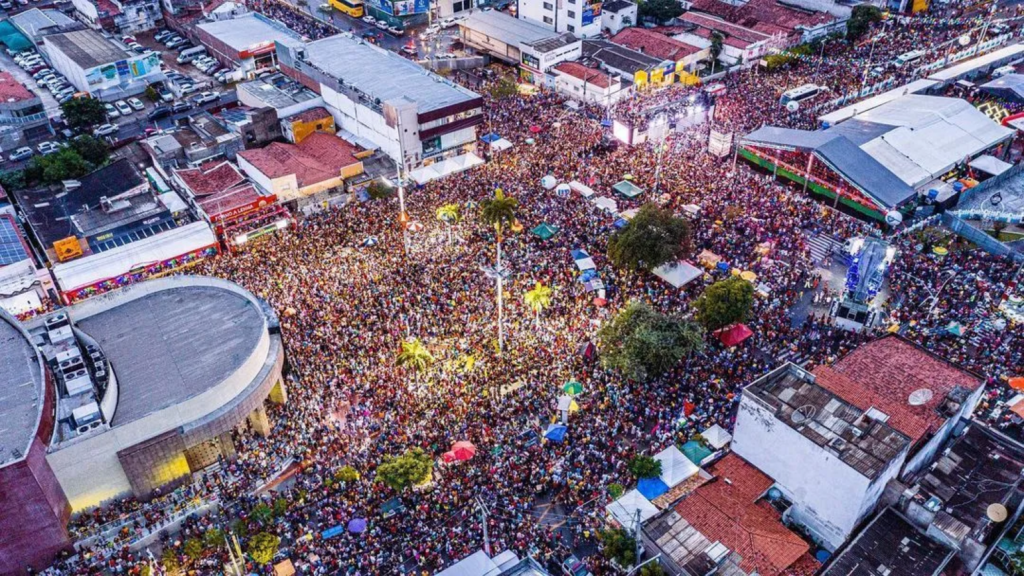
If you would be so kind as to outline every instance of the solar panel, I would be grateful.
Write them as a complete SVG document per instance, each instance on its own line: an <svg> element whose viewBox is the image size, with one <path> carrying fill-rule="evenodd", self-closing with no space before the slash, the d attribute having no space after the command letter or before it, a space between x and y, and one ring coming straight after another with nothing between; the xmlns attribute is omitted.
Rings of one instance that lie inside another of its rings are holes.
<svg viewBox="0 0 1024 576"><path fill-rule="evenodd" d="M30 258L23 241L17 229L17 226L11 217L6 214L0 217L0 266L4 266L16 263Z"/></svg>

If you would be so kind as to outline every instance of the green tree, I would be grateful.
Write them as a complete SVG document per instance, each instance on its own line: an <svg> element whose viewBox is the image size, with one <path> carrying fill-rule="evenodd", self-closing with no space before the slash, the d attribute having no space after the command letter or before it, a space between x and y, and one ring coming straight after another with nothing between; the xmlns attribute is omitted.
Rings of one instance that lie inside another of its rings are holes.
<svg viewBox="0 0 1024 576"><path fill-rule="evenodd" d="M199 560L203 556L205 549L202 541L196 538L191 538L185 541L183 549L185 556L194 562Z"/></svg>
<svg viewBox="0 0 1024 576"><path fill-rule="evenodd" d="M613 483L608 485L607 489L608 493L612 500L616 500L621 497L624 492L624 488L621 484L617 483Z"/></svg>
<svg viewBox="0 0 1024 576"><path fill-rule="evenodd" d="M273 506L273 512L275 517L279 517L284 515L287 511L289 507L289 502L283 498L279 498L274 501Z"/></svg>
<svg viewBox="0 0 1024 576"><path fill-rule="evenodd" d="M66 123L73 128L81 128L93 126L102 123L106 120L106 113L105 108L100 101L92 98L73 98L61 105L63 117Z"/></svg>
<svg viewBox="0 0 1024 576"><path fill-rule="evenodd" d="M712 62L717 61L723 49L724 36L719 32L716 31L711 34L709 50L709 60Z"/></svg>
<svg viewBox="0 0 1024 576"><path fill-rule="evenodd" d="M697 310L697 318L707 331L714 331L747 319L752 308L754 296L754 289L751 283L737 276L732 276L726 279L716 282L707 288L694 304Z"/></svg>
<svg viewBox="0 0 1024 576"><path fill-rule="evenodd" d="M8 191L18 190L26 186L26 179L23 171L7 171L3 172L0 172L0 187Z"/></svg>
<svg viewBox="0 0 1024 576"><path fill-rule="evenodd" d="M655 560L643 565L639 572L639 576L669 576L659 561Z"/></svg>
<svg viewBox="0 0 1024 576"><path fill-rule="evenodd" d="M247 548L247 553L253 561L260 565L264 565L272 561L278 550L281 539L277 536L266 532L262 532L255 535L249 542Z"/></svg>
<svg viewBox="0 0 1024 576"><path fill-rule="evenodd" d="M161 555L161 564L166 572L171 573L177 573L181 567L181 563L176 552L173 548L168 547L164 549Z"/></svg>
<svg viewBox="0 0 1024 576"><path fill-rule="evenodd" d="M453 224L459 222L461 218L459 205L454 203L449 203L441 206L436 210L436 218L440 221L446 224L448 231L448 243L452 244L452 233L451 231Z"/></svg>
<svg viewBox="0 0 1024 576"><path fill-rule="evenodd" d="M89 166L79 153L69 148L64 148L56 153L46 156L38 156L33 159L31 165L34 169L39 171L41 180L47 183L58 183L64 180L76 179L89 173Z"/></svg>
<svg viewBox="0 0 1024 576"><path fill-rule="evenodd" d="M432 458L420 448L414 448L401 455L386 457L377 469L376 478L395 490L400 491L412 486L420 484L428 479L433 466Z"/></svg>
<svg viewBox="0 0 1024 576"><path fill-rule="evenodd" d="M660 207L654 204L643 205L634 218L624 227L616 231L610 238L607 254L614 265L631 270L651 270L664 264L678 260L684 252L688 250L690 229L687 221L674 215L669 209Z"/></svg>
<svg viewBox="0 0 1024 576"><path fill-rule="evenodd" d="M351 466L346 465L337 470L334 475L334 479L339 482L345 482L347 483L357 481L360 477L359 472Z"/></svg>
<svg viewBox="0 0 1024 576"><path fill-rule="evenodd" d="M615 368L631 379L642 380L659 376L674 366L685 356L703 347L703 334L696 324L674 317L658 313L645 303L631 302L599 330L602 363L607 367Z"/></svg>
<svg viewBox="0 0 1024 576"><path fill-rule="evenodd" d="M852 10L851 15L847 22L847 39L851 41L855 41L861 38L869 29L872 23L880 21L882 17L881 10L876 6L869 4L861 4L856 6Z"/></svg>
<svg viewBox="0 0 1024 576"><path fill-rule="evenodd" d="M209 549L216 549L224 545L225 542L223 529L215 528L208 528L203 535L203 544Z"/></svg>
<svg viewBox="0 0 1024 576"><path fill-rule="evenodd" d="M371 199L381 199L389 197L394 192L394 188L388 185L382 181L374 178L366 188L367 193Z"/></svg>
<svg viewBox="0 0 1024 576"><path fill-rule="evenodd" d="M256 520L262 523L267 523L273 518L273 509L265 503L260 503L253 508L252 513L252 517Z"/></svg>
<svg viewBox="0 0 1024 576"><path fill-rule="evenodd" d="M406 340L401 343L401 349L396 360L396 365L407 367L413 370L418 380L420 374L424 372L432 365L435 360L434 356L430 352L418 338L412 338Z"/></svg>
<svg viewBox="0 0 1024 576"><path fill-rule="evenodd" d="M646 20L652 20L657 23L661 23L681 15L683 11L681 4L676 0L643 0L639 2L638 11L638 15L641 21Z"/></svg>
<svg viewBox="0 0 1024 576"><path fill-rule="evenodd" d="M602 552L606 559L613 560L623 568L627 568L633 566L637 560L636 555L636 542L633 537L622 528L611 528L600 533L600 537L603 547Z"/></svg>
<svg viewBox="0 0 1024 576"><path fill-rule="evenodd" d="M627 465L629 471L638 479L659 477L662 472L662 462L648 455L637 455L630 459Z"/></svg>
<svg viewBox="0 0 1024 576"><path fill-rule="evenodd" d="M140 569L139 576L153 576L153 572L152 567L148 564L143 564Z"/></svg>
<svg viewBox="0 0 1024 576"><path fill-rule="evenodd" d="M109 157L109 148L104 141L91 135L81 135L71 141L71 148L77 152L84 160L95 167L99 167L105 164Z"/></svg>
<svg viewBox="0 0 1024 576"><path fill-rule="evenodd" d="M539 325L539 316L541 312L551 304L552 289L542 284L538 281L533 289L527 291L524 295L524 301L535 313L536 324Z"/></svg>
<svg viewBox="0 0 1024 576"><path fill-rule="evenodd" d="M155 103L161 100L159 93L154 87L153 85L149 85L146 89L144 94L147 99Z"/></svg>
<svg viewBox="0 0 1024 576"><path fill-rule="evenodd" d="M490 88L490 96L495 100L499 100L512 97L518 94L518 88L515 82L506 78L503 78Z"/></svg>
<svg viewBox="0 0 1024 576"><path fill-rule="evenodd" d="M245 538L248 533L248 527L246 521L242 519L237 519L232 525L232 530L235 535L239 538Z"/></svg>

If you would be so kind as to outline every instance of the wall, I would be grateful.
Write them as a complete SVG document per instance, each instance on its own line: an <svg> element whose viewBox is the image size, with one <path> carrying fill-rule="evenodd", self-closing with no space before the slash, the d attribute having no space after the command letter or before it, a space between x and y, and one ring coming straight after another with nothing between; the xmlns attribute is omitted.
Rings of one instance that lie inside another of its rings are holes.
<svg viewBox="0 0 1024 576"><path fill-rule="evenodd" d="M603 11L601 17L601 27L611 35L616 34L624 28L638 24L638 10L635 4L618 13ZM624 24L623 19L629 17L629 25Z"/></svg>
<svg viewBox="0 0 1024 576"><path fill-rule="evenodd" d="M632 92L621 83L613 84L607 88L603 89L588 83L585 85L584 81L571 75L555 71L556 76L555 83L555 90L575 100L606 106L616 103L626 97Z"/></svg>
<svg viewBox="0 0 1024 576"><path fill-rule="evenodd" d="M373 142L386 154L393 159L397 159L399 155L399 149L397 129L388 127L383 116L361 104L356 103L329 87L321 84L321 93L335 120L336 125L342 129Z"/></svg>
<svg viewBox="0 0 1024 576"><path fill-rule="evenodd" d="M931 464L935 459L937 453L945 446L958 422L962 419L969 419L984 392L984 386L980 385L963 404L955 416L948 418L943 425L928 441L924 446L919 449L907 463L901 476L904 479Z"/></svg>
<svg viewBox="0 0 1024 576"><path fill-rule="evenodd" d="M808 527L822 539L827 547L834 550L844 542L858 522L870 481L841 461L839 457L812 442L786 423L775 418L774 411L745 392L740 403L732 443L732 450L778 483L780 489L794 504L789 513L792 520Z"/></svg>

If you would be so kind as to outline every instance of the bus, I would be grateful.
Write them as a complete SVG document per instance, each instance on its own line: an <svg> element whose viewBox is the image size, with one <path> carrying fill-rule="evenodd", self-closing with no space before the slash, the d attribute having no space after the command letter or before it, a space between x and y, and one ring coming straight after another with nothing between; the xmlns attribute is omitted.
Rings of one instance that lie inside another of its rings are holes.
<svg viewBox="0 0 1024 576"><path fill-rule="evenodd" d="M902 54L893 60L892 64L897 67L902 67L906 65L917 61L924 57L927 53L925 50L917 50Z"/></svg>
<svg viewBox="0 0 1024 576"><path fill-rule="evenodd" d="M791 102L799 102L813 97L827 89L814 84L806 84L790 90L784 93L781 98L780 103L784 106Z"/></svg>
<svg viewBox="0 0 1024 576"><path fill-rule="evenodd" d="M328 0L329 4L341 12L355 18L362 18L364 15L364 4L363 0Z"/></svg>

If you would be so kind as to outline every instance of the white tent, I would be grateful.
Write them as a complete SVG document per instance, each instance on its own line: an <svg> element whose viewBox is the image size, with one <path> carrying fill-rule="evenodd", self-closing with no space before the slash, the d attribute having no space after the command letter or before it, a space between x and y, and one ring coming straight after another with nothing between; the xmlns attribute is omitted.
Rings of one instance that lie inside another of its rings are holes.
<svg viewBox="0 0 1024 576"><path fill-rule="evenodd" d="M662 463L662 472L660 478L670 489L699 472L699 467L688 459L677 447L673 445L653 457Z"/></svg>
<svg viewBox="0 0 1024 576"><path fill-rule="evenodd" d="M575 265L581 271L596 269L596 264L586 251L581 250L579 251L575 251L573 255Z"/></svg>
<svg viewBox="0 0 1024 576"><path fill-rule="evenodd" d="M422 167L409 172L409 176L419 184L424 184L427 182L455 173L464 171L484 163L484 160L472 153L467 153Z"/></svg>
<svg viewBox="0 0 1024 576"><path fill-rule="evenodd" d="M622 526L628 529L635 527L637 509L640 511L640 519L641 523L652 517L658 513L658 509L645 497L637 489L633 489L617 500L606 506L606 511Z"/></svg>
<svg viewBox="0 0 1024 576"><path fill-rule="evenodd" d="M702 270L686 261L682 260L672 264L666 264L654 269L654 274L674 287L679 288L698 278L703 274Z"/></svg>
<svg viewBox="0 0 1024 576"><path fill-rule="evenodd" d="M693 216L696 216L700 214L700 207L695 204L687 204L682 207L685 212Z"/></svg>
<svg viewBox="0 0 1024 576"><path fill-rule="evenodd" d="M707 444L717 450L721 449L732 441L732 436L723 428L717 424L711 426L702 432L701 435L707 443Z"/></svg>
<svg viewBox="0 0 1024 576"><path fill-rule="evenodd" d="M632 220L640 210L636 208L626 210L620 213L620 217L621 217L627 220Z"/></svg>
<svg viewBox="0 0 1024 576"><path fill-rule="evenodd" d="M496 152L504 151L513 147L512 142L504 138L500 138L490 143L491 148Z"/></svg>
<svg viewBox="0 0 1024 576"><path fill-rule="evenodd" d="M38 309L42 307L42 303L39 296L34 289L11 296L0 296L0 309L5 310L12 315L16 315Z"/></svg>
<svg viewBox="0 0 1024 576"><path fill-rule="evenodd" d="M595 194L594 190L583 184L577 181L573 181L569 183L570 188L574 190L582 196L586 198L591 198Z"/></svg>
<svg viewBox="0 0 1024 576"><path fill-rule="evenodd" d="M504 568L512 566L519 562L519 558L512 551L506 551L499 554L492 559L482 550L464 558L443 571L438 572L436 576L497 576L502 573Z"/></svg>
<svg viewBox="0 0 1024 576"><path fill-rule="evenodd" d="M617 203L614 199L607 197L602 196L595 199L594 204L599 208L613 213L617 212Z"/></svg>
<svg viewBox="0 0 1024 576"><path fill-rule="evenodd" d="M970 167L994 176L1002 173L1012 168L1012 164L1007 163L993 156L985 154L978 157L968 163Z"/></svg>

